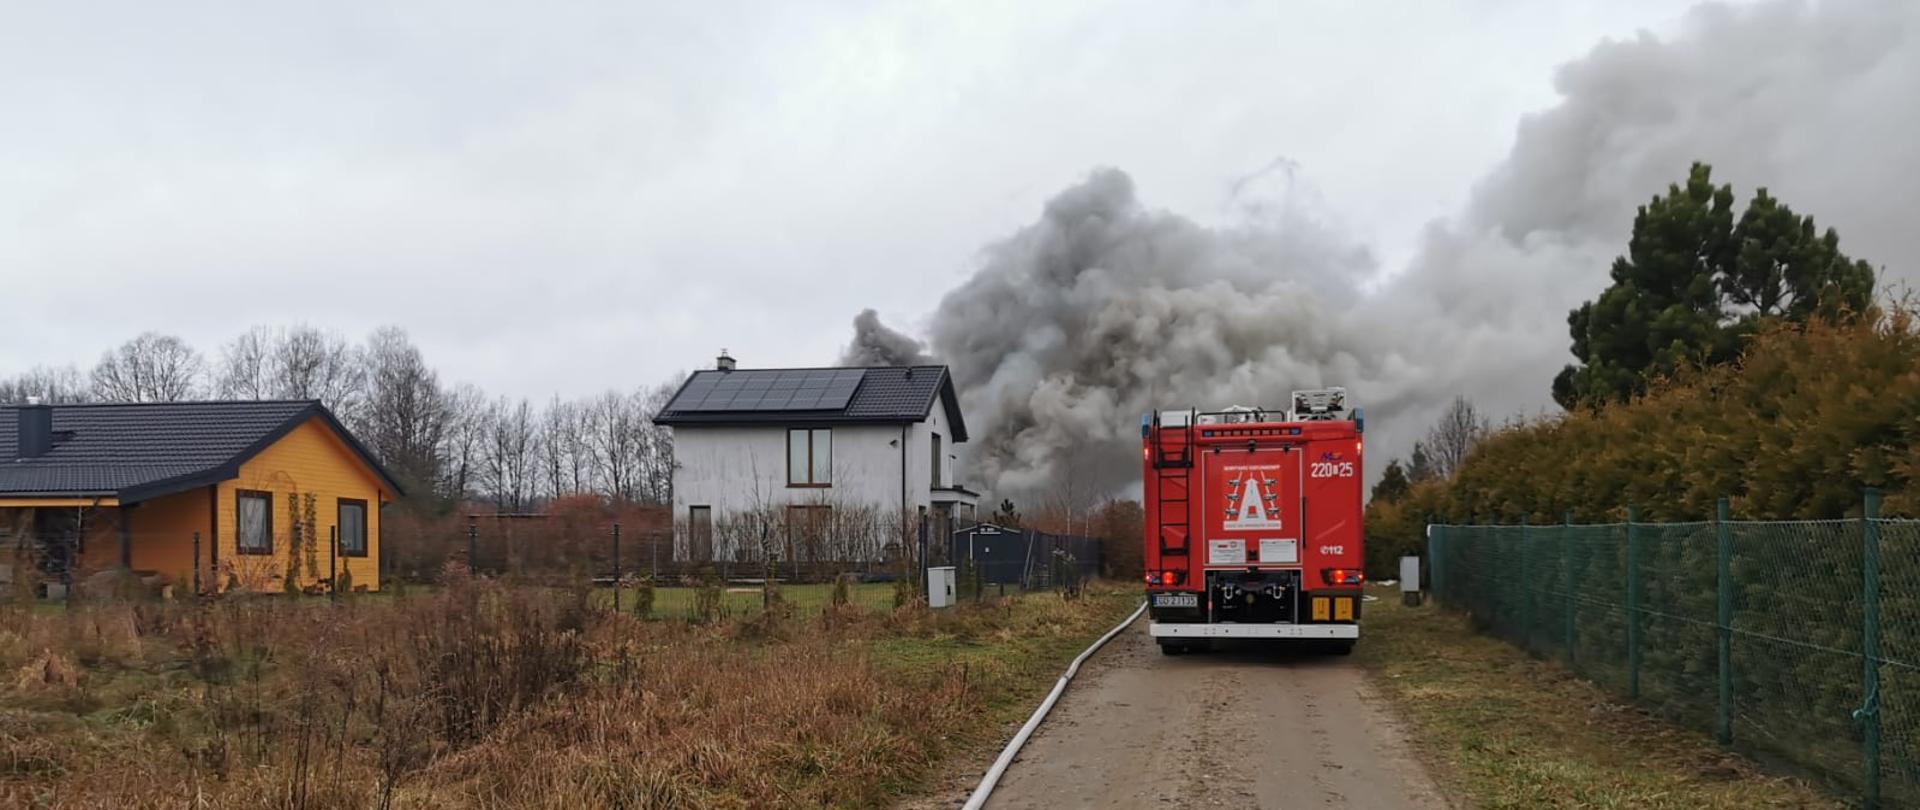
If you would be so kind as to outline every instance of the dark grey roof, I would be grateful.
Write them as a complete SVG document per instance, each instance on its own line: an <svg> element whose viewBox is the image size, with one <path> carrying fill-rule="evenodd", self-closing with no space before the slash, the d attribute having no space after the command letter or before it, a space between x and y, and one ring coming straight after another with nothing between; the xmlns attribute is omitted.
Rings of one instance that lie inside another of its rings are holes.
<svg viewBox="0 0 1920 810"><path fill-rule="evenodd" d="M790 424L794 425L893 424L917 422L926 419L936 403L943 403L955 442L966 442L967 434L950 374L945 366L931 365L908 367L876 367L862 368L707 370L695 372L654 419L664 425L699 425ZM843 401L834 395L801 396L800 384L812 386L807 390L832 391L830 380L856 380L857 384ZM789 386L795 392L783 401L770 397L771 392ZM798 380L822 380L801 384Z"/></svg>
<svg viewBox="0 0 1920 810"><path fill-rule="evenodd" d="M241 401L217 402L61 405L51 407L54 446L48 453L33 459L18 459L19 406L0 406L0 496L85 497L116 497L126 504L235 477L241 464L313 416L324 419L396 494L401 489L375 460L318 401Z"/></svg>

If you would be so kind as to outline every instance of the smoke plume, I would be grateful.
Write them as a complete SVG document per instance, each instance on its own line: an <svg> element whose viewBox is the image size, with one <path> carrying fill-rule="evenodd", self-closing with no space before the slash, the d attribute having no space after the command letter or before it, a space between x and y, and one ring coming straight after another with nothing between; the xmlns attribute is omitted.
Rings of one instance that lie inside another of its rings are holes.
<svg viewBox="0 0 1920 810"><path fill-rule="evenodd" d="M853 321L854 337L842 354L840 364L848 366L903 366L928 364L934 361L925 354L925 343L883 325L874 309L869 308L860 312Z"/></svg>
<svg viewBox="0 0 1920 810"><path fill-rule="evenodd" d="M974 478L995 493L1018 497L1072 484L1123 492L1137 481L1138 419L1152 409L1283 403L1289 389L1342 384L1367 411L1372 469L1405 452L1456 394L1495 414L1532 415L1551 409L1550 378L1568 360L1565 312L1605 287L1610 258L1624 251L1634 209L1703 159L1744 201L1760 186L1843 234L1843 250L1881 266L1883 283L1914 280L1920 233L1908 223L1920 204L1920 138L1920 4L1882 0L1697 7L1676 34L1604 42L1554 76L1561 103L1521 121L1512 152L1486 175L1458 216L1429 225L1418 257L1367 293L1358 284L1376 272L1370 252L1290 206L1250 205L1243 224L1211 228L1141 204L1127 174L1105 168L1049 200L1037 221L987 249L978 272L942 300L930 323L933 352L954 369L972 435L969 464ZM850 358L920 357L916 342L882 325L862 312Z"/></svg>

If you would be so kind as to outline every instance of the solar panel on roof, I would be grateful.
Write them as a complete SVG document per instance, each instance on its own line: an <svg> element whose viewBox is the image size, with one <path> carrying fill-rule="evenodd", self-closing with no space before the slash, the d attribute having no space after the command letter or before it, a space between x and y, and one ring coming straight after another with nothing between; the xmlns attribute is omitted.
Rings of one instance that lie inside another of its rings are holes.
<svg viewBox="0 0 1920 810"><path fill-rule="evenodd" d="M679 412L731 412L797 410L813 411L845 409L863 378L864 369L771 370L741 370L723 374L711 373L697 375L674 400L669 410Z"/></svg>

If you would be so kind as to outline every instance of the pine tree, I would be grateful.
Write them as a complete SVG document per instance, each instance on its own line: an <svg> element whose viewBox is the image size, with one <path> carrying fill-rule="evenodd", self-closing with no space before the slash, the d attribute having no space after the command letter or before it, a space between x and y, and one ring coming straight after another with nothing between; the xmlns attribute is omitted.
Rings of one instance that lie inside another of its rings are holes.
<svg viewBox="0 0 1920 810"><path fill-rule="evenodd" d="M1406 496L1411 490L1412 484L1399 460L1395 459L1389 462L1383 473L1380 481L1375 484L1371 492L1371 501L1375 503L1397 502Z"/></svg>
<svg viewBox="0 0 1920 810"><path fill-rule="evenodd" d="M1425 445L1424 441L1417 441L1410 456L1409 465L1406 473L1410 483L1417 484L1436 478L1436 472L1431 455Z"/></svg>
<svg viewBox="0 0 1920 810"><path fill-rule="evenodd" d="M1776 319L1797 322L1862 314L1871 306L1875 277L1871 264L1844 256L1835 230L1818 231L1812 218L1799 215L1761 188L1736 222L1731 186L1711 183L1711 167L1695 162L1684 187L1675 184L1637 212L1627 255L1616 258L1611 271L1612 284L1596 298L1569 312L1570 349L1578 362L1564 368L1552 383L1552 395L1563 408L1592 407L1644 393L1651 381L1692 364L1724 364L1738 357L1745 341Z"/></svg>
<svg viewBox="0 0 1920 810"><path fill-rule="evenodd" d="M1730 186L1713 186L1708 165L1695 163L1684 186L1671 185L1665 196L1656 196L1636 214L1627 255L1616 258L1610 272L1612 283L1596 300L1584 303L1568 315L1573 352L1583 365L1568 365L1554 381L1555 400L1566 408L1624 399L1644 390L1647 379L1674 371L1682 364L1718 354L1722 311L1715 271L1728 264L1733 250L1733 193Z"/></svg>

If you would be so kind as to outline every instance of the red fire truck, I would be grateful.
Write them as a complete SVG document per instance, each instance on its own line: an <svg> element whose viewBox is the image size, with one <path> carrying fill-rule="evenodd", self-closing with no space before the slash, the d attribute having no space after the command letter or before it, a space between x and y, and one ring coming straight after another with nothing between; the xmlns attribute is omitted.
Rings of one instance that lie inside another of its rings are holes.
<svg viewBox="0 0 1920 810"><path fill-rule="evenodd" d="M1159 411L1144 417L1145 580L1149 599L1150 631L1167 655L1203 648L1222 638L1321 640L1340 653L1350 652L1358 637L1363 579L1362 482L1363 412L1348 409L1344 388L1295 391L1290 412L1238 407L1219 412Z"/></svg>

